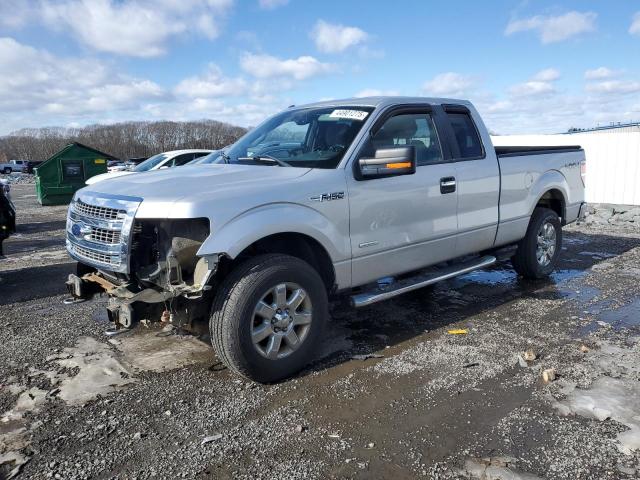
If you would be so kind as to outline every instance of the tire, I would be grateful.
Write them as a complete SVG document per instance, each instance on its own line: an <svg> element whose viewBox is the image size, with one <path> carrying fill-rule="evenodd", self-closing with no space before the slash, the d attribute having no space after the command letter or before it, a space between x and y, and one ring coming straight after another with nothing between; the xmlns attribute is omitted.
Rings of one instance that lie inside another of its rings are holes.
<svg viewBox="0 0 640 480"><path fill-rule="evenodd" d="M6 167L3 169L3 173L8 175L12 173L12 169L10 167Z"/></svg>
<svg viewBox="0 0 640 480"><path fill-rule="evenodd" d="M538 279L546 277L554 270L560 254L562 242L562 232L560 220L555 211L540 207L535 209L528 226L525 238L520 241L515 254L511 259L514 268L518 274L529 279ZM538 250L538 243L539 233L541 237L541 251ZM538 260L540 252L547 252L542 255L542 261ZM547 226L547 230L543 231L543 226ZM550 237L553 232L553 239Z"/></svg>
<svg viewBox="0 0 640 480"><path fill-rule="evenodd" d="M279 254L265 254L250 259L238 266L223 280L214 299L210 321L210 332L212 344L219 358L230 370L251 380L261 383L272 383L291 376L299 371L312 360L321 339L328 317L328 303L326 287L317 271L305 262L295 257ZM282 289L282 285L286 286L284 295L280 294L277 298L286 300L287 309L282 308L282 314L274 313L277 302L276 296ZM299 342L296 346L289 340L292 328ZM299 306L295 306L301 295L293 296L300 289L305 294ZM270 331L270 335L256 343L259 338ZM267 308L257 307L261 301ZM276 342L281 350L276 351ZM309 320L308 324L298 324ZM279 344L276 337L280 337Z"/></svg>

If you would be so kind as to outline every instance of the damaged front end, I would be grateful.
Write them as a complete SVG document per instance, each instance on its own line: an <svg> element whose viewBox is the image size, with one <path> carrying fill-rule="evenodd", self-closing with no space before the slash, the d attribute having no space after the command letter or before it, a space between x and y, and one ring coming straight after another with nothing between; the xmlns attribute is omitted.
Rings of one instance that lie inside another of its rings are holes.
<svg viewBox="0 0 640 480"><path fill-rule="evenodd" d="M70 293L76 298L89 298L98 293L105 293L109 295L108 311L110 320L119 328L130 328L139 319L160 319L164 312L175 322L188 329L196 318L208 316L208 303L205 298L209 282L217 267L217 257L198 257L197 252L210 232L209 220L205 218L185 219L135 219L135 213L142 199L128 197L108 198L94 198L80 195L70 204L67 222L67 251L79 262L77 274L69 276L67 283Z"/></svg>

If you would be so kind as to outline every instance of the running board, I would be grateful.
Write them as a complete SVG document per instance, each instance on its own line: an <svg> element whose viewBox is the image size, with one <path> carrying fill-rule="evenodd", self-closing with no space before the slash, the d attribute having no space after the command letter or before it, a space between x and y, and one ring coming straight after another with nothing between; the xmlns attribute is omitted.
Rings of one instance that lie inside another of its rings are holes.
<svg viewBox="0 0 640 480"><path fill-rule="evenodd" d="M483 257L437 270L433 270L410 277L399 281L381 289L377 289L351 296L351 305L357 308L367 306L429 285L483 268L493 265L497 260L495 256L483 256Z"/></svg>

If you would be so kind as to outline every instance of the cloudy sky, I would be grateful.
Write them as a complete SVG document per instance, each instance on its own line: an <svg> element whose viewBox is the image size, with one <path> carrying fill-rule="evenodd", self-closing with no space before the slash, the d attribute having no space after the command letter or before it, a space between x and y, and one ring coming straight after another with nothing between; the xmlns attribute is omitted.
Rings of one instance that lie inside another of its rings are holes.
<svg viewBox="0 0 640 480"><path fill-rule="evenodd" d="M634 1L510 0L476 1L400 0L395 2L342 0L0 0L0 135L25 127L68 126L134 120L211 118L249 127L288 105L325 99L384 94L438 96L468 98L476 103L490 129L499 133L558 132L573 126L588 127L620 121L640 120L640 4Z"/></svg>

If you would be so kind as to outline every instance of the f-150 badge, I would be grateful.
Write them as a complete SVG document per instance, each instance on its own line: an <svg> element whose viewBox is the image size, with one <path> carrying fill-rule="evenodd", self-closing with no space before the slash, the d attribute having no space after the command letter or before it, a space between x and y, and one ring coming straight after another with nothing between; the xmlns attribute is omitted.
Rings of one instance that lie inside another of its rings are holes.
<svg viewBox="0 0 640 480"><path fill-rule="evenodd" d="M310 200L319 202L323 202L335 200L339 200L344 198L345 194L344 192L334 192L330 193L325 193L316 196L310 197Z"/></svg>

